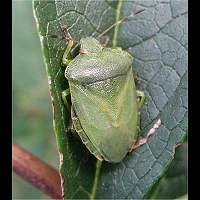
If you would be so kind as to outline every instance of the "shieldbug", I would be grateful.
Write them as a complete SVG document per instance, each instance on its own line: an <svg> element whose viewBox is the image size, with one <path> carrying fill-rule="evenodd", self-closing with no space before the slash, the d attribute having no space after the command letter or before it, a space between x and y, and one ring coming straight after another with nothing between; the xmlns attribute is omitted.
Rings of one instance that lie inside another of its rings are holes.
<svg viewBox="0 0 200 200"><path fill-rule="evenodd" d="M142 139L137 143L138 133L140 125L140 114L139 110L144 102L144 93L136 90L132 67L133 57L127 52L118 47L116 48L108 48L100 44L98 40L92 37L85 37L80 40L80 48L79 53L74 59L70 60L68 58L69 53L73 45L73 39L65 27L64 31L66 36L67 46L62 59L62 63L66 66L65 75L69 84L69 88L62 93L62 97L67 109L71 112L72 126L78 134L82 141L93 155L98 159L116 163L121 161L125 157L128 152L145 143L150 135L154 133L156 129L160 126L160 120L155 124L146 137ZM116 25L128 19L128 17L124 17L106 30L101 35L105 34L109 30ZM71 106L67 103L66 95L71 95Z"/></svg>

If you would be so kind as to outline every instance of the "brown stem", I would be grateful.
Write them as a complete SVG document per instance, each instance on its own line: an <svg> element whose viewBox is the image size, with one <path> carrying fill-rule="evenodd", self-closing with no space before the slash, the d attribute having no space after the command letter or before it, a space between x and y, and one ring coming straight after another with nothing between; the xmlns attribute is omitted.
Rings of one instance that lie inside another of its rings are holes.
<svg viewBox="0 0 200 200"><path fill-rule="evenodd" d="M12 161L13 169L15 173L22 177L27 181L32 184L37 188L39 189L48 195L55 199L62 199L61 184L60 177L58 171L52 167L42 161L32 154L28 152L17 144L13 144L12 149Z"/></svg>

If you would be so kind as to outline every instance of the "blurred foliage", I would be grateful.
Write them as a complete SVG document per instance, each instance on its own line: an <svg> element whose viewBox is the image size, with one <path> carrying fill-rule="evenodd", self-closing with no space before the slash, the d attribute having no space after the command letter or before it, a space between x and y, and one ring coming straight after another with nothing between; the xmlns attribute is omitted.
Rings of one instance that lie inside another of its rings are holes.
<svg viewBox="0 0 200 200"><path fill-rule="evenodd" d="M148 198L153 199L175 199L180 197L181 198L186 198L187 188L188 187L187 183L188 179L187 170L188 170L187 165L188 151L187 138L186 138L184 143L176 149L176 153L174 159L168 169L165 175L161 178L159 182L155 185L154 186L149 195Z"/></svg>
<svg viewBox="0 0 200 200"><path fill-rule="evenodd" d="M156 197L156 199L162 199L168 197L166 198L172 199L177 198L180 196L184 195L187 191L187 146L187 142L186 142L179 147L178 147L176 151L175 158L172 162L172 163L166 175L161 182L158 188L158 193Z"/></svg>
<svg viewBox="0 0 200 200"><path fill-rule="evenodd" d="M12 1L12 26L13 30L12 35L13 47L12 45L13 63L13 142L17 143L43 160L57 168L58 168L59 161L56 147L55 136L53 131L51 107L45 68L43 65L42 57L39 40L36 30L32 10L32 1ZM21 178L17 176L13 173L13 199L40 199L49 198L43 194Z"/></svg>

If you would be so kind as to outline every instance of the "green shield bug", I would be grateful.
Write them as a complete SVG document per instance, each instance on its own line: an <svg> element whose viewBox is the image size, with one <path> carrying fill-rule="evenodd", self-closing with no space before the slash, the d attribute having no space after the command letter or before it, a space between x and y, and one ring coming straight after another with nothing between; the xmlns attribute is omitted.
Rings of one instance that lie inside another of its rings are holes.
<svg viewBox="0 0 200 200"><path fill-rule="evenodd" d="M63 56L62 63L66 66L65 75L69 84L69 88L62 93L63 100L67 108L71 113L72 125L78 135L89 150L97 159L115 163L120 161L125 157L127 153L146 142L149 136L153 134L160 125L161 121L159 119L154 126L149 132L146 137L137 142L139 128L140 126L140 115L139 110L143 104L144 98L143 92L136 90L132 68L133 57L127 52L118 47L119 48L108 48L101 45L98 40L92 37L85 37L80 40L80 48L79 53L74 59L70 60L68 59L70 51L73 46L73 40L67 29L64 29L66 35L67 47ZM117 24L127 20L127 16L114 24L101 34L101 36ZM66 95L71 95L71 106L67 103Z"/></svg>

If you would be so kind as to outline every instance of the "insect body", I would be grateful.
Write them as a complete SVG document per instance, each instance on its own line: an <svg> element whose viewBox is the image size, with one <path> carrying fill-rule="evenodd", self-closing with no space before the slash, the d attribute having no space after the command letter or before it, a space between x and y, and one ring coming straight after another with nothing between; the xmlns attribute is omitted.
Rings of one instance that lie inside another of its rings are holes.
<svg viewBox="0 0 200 200"><path fill-rule="evenodd" d="M72 125L75 130L78 134L82 141L93 155L100 160L105 160L111 162L119 162L125 157L127 153L138 147L146 142L149 136L153 134L160 125L161 121L159 119L150 131L145 138L141 139L137 142L138 133L140 125L140 114L139 110L143 104L144 98L144 93L136 90L132 68L133 57L127 52L119 48L107 48L99 43L99 41L92 37L88 37L80 39L80 47L79 54L73 60L69 60L68 56L73 45L73 41L66 28L65 30L66 38L68 45L63 56L62 62L66 66L65 75L69 84L69 89L68 89L62 93L63 100L68 109L71 113ZM127 20L127 16L118 21L101 34L101 36L117 24ZM71 96L71 106L67 103L66 96L70 94Z"/></svg>
<svg viewBox="0 0 200 200"><path fill-rule="evenodd" d="M93 154L100 160L105 160L111 162L120 162L125 156L132 146L136 142L139 128L139 109L144 98L143 93L136 91L133 75L132 68L133 57L128 52L124 51L120 48L102 48L101 44L94 38L91 37L81 38L80 45L81 43L81 53L70 62L63 56L63 63L69 63L66 68L65 75L69 83L69 89L71 96L71 100L72 104L71 109L71 115L73 126L83 142L91 152Z"/></svg>

